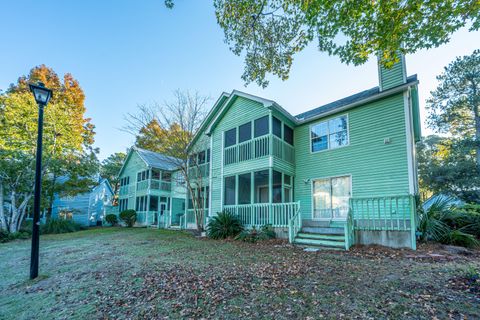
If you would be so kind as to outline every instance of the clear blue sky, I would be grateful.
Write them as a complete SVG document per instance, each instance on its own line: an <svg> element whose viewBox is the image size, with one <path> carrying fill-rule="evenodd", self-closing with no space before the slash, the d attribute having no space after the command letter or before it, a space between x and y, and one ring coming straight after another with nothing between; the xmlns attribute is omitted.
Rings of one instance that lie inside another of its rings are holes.
<svg viewBox="0 0 480 320"><path fill-rule="evenodd" d="M87 115L96 126L96 146L101 149L101 160L114 152L123 151L133 143L133 137L119 130L124 124L124 114L134 112L138 103L160 102L171 99L173 89L187 89L209 95L215 100L221 92L237 89L275 100L293 114L299 113L354 93L378 85L375 59L360 67L342 65L337 58L319 53L313 45L296 57L289 80L283 82L273 78L269 87L264 90L253 84L245 88L240 77L243 71L243 60L230 52L224 43L222 30L217 26L212 1L178 1L174 10L167 10L163 5L164 0L93 0L71 1L58 0L34 1L21 0L2 2L0 58L0 89L5 89L21 75L26 74L33 67L42 63L53 68L60 76L69 71L78 79L86 94ZM429 91L435 88L435 77L456 55L465 55L480 47L480 32L472 33L462 30L455 34L450 43L439 48L421 52L407 57L407 73L419 75L421 104L423 108ZM42 32L35 36L35 31Z"/></svg>

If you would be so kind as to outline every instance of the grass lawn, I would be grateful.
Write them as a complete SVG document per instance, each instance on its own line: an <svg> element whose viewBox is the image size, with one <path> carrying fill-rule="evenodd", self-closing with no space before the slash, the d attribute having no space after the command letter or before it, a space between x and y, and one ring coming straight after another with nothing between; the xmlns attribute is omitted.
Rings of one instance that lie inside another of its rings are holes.
<svg viewBox="0 0 480 320"><path fill-rule="evenodd" d="M466 255L452 253L441 247L421 246L417 252L376 248L355 248L348 252L325 251L307 252L278 240L252 244L229 241L200 240L186 233L148 229L103 228L69 234L41 236L40 275L38 280L28 281L30 241L21 240L0 245L0 319L93 319L218 318L233 319L244 318L283 319L306 318L434 318L480 318L480 290L478 282L470 282L466 277L468 270L480 270L480 255L476 252Z"/></svg>

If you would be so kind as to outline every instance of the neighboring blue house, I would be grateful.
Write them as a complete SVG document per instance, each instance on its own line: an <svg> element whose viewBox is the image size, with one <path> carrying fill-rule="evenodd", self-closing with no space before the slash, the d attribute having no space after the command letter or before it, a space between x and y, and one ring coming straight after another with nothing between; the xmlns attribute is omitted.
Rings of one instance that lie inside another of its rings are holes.
<svg viewBox="0 0 480 320"><path fill-rule="evenodd" d="M70 219L84 226L90 226L101 225L105 217L106 207L112 204L114 193L112 188L107 179L102 179L90 192L81 194L75 196L59 197L56 194L52 207L52 218L65 219Z"/></svg>

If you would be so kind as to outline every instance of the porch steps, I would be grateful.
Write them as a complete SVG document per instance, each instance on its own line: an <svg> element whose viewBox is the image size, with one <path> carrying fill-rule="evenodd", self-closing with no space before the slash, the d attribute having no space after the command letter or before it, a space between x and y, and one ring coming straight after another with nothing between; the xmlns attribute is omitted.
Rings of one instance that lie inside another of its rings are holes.
<svg viewBox="0 0 480 320"><path fill-rule="evenodd" d="M294 244L314 248L334 250L345 250L345 237L343 225L326 222L306 221L300 232L296 236L294 240Z"/></svg>
<svg viewBox="0 0 480 320"><path fill-rule="evenodd" d="M326 234L314 233L310 233L300 232L302 233L298 233L297 237L301 238L323 240L345 241L345 236L342 234Z"/></svg>

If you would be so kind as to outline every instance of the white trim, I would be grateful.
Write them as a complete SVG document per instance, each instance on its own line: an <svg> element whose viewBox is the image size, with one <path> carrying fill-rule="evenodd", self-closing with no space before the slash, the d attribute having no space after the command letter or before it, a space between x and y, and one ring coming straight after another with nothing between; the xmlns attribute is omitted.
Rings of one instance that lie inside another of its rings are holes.
<svg viewBox="0 0 480 320"><path fill-rule="evenodd" d="M213 136L210 136L210 152L209 173L209 198L208 217L212 216L211 215L212 201L212 195L213 175Z"/></svg>
<svg viewBox="0 0 480 320"><path fill-rule="evenodd" d="M318 121L309 125L309 146L310 154L314 154L338 149L350 146L350 126L349 115L348 113L344 113L331 118ZM317 151L313 151L312 148L312 137L311 133L312 131L312 127L313 127L322 123L327 122L327 129L328 127L328 121L338 118L344 117L342 116L346 116L347 120L347 144L333 148L330 148L330 134L328 131L327 136L327 149Z"/></svg>
<svg viewBox="0 0 480 320"><path fill-rule="evenodd" d="M412 129L412 118L411 111L409 105L409 93L407 90L404 94L404 111L406 130L406 140L407 156L408 176L409 190L409 194L415 194L414 181L413 152L414 139Z"/></svg>
<svg viewBox="0 0 480 320"><path fill-rule="evenodd" d="M225 131L222 131L221 134L221 160L220 167L221 165L220 184L220 195L221 193L220 202L220 211L223 211L224 205L224 153L225 135Z"/></svg>
<svg viewBox="0 0 480 320"><path fill-rule="evenodd" d="M381 92L383 91L382 82L381 64L381 61L379 56L377 56L377 68L379 84L379 91Z"/></svg>
<svg viewBox="0 0 480 320"><path fill-rule="evenodd" d="M342 218L314 218L314 206L313 195L314 197L313 188L313 184L315 180L324 180L328 179L345 177L349 177L350 181L350 195L349 199L353 197L353 178L351 172L350 174L340 175L336 175L323 177L311 178L310 180L310 184L311 192L310 190L311 206L311 220L318 221L343 221L346 219Z"/></svg>

